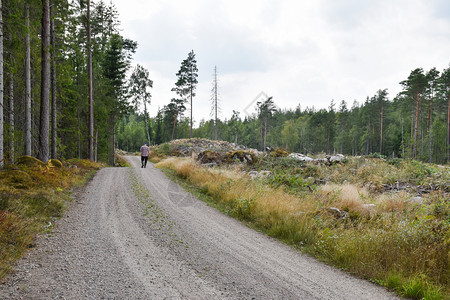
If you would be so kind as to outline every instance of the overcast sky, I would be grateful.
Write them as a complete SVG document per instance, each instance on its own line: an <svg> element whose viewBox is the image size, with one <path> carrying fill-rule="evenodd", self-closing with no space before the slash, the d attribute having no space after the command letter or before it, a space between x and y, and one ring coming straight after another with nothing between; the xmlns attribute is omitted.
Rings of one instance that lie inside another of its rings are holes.
<svg viewBox="0 0 450 300"><path fill-rule="evenodd" d="M354 100L362 103L367 96L373 96L378 90L387 88L391 100L401 89L399 82L406 79L413 68L422 67L426 71L433 67L441 71L450 65L450 0L284 0L182 0L178 1L146 0L112 0L120 15L122 35L138 42L138 48L134 62L147 68L153 81L151 115L168 103L176 95L170 91L177 79L175 75L181 64L191 50L195 52L199 71L197 93L194 99L194 119L197 125L200 119L210 119L210 104L214 65L217 66L221 107L221 119L230 118L233 110L240 111L242 117L255 111L253 101L262 91L272 97L279 108L294 108L300 104L302 109L313 106L317 109L328 107L332 99L338 104L345 99L350 108Z"/></svg>

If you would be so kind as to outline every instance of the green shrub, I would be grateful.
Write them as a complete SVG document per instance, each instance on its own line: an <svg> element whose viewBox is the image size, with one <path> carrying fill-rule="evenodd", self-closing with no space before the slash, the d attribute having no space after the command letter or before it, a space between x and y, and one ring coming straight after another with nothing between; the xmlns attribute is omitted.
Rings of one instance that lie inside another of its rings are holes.
<svg viewBox="0 0 450 300"><path fill-rule="evenodd" d="M275 188L282 187L286 188L288 191L292 191L297 192L313 189L313 184L306 181L301 175L297 174L292 174L288 172L277 172L272 174L272 176L267 177L266 182Z"/></svg>
<svg viewBox="0 0 450 300"><path fill-rule="evenodd" d="M24 198L23 203L25 207L25 215L29 217L35 217L45 220L49 219L53 217L61 217L64 207L64 203L60 200L56 200L52 199L50 195L42 193L37 194L30 197Z"/></svg>
<svg viewBox="0 0 450 300"><path fill-rule="evenodd" d="M156 148L155 152L159 154L160 155L166 156L169 155L170 151L170 145L168 143L164 143L160 145L158 145L160 146Z"/></svg>
<svg viewBox="0 0 450 300"><path fill-rule="evenodd" d="M422 299L424 295L426 288L426 286L423 280L420 276L416 276L406 281L402 287L402 294L406 297L416 299Z"/></svg>
<svg viewBox="0 0 450 300"><path fill-rule="evenodd" d="M254 205L255 201L254 199L250 199L238 198L233 201L231 210L228 211L229 214L242 220L251 220L252 218L252 209Z"/></svg>

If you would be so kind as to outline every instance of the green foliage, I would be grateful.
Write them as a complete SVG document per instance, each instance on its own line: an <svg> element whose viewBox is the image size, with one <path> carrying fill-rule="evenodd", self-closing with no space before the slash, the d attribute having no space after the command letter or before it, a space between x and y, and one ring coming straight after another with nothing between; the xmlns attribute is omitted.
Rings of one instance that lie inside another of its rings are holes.
<svg viewBox="0 0 450 300"><path fill-rule="evenodd" d="M44 166L45 164L41 161L38 159L34 157L28 156L24 155L26 156L22 156L17 160L17 164L24 165L31 167L36 166Z"/></svg>
<svg viewBox="0 0 450 300"><path fill-rule="evenodd" d="M255 201L255 200L251 198L249 199L242 198L238 198L233 201L231 205L231 209L227 213L231 215L238 218L238 219L250 221L252 217L252 209L254 205Z"/></svg>
<svg viewBox="0 0 450 300"><path fill-rule="evenodd" d="M129 163L120 155L116 153L116 166L121 167L130 167Z"/></svg>
<svg viewBox="0 0 450 300"><path fill-rule="evenodd" d="M275 170L279 171L292 169L297 171L306 166L306 163L298 160L286 157L277 158L272 156L268 156L263 159L258 160L253 168L257 169L270 170Z"/></svg>
<svg viewBox="0 0 450 300"><path fill-rule="evenodd" d="M408 170L408 171L411 175L411 179L415 181L416 183L420 185L424 183L425 179L431 175L437 170L431 166L432 165L422 163L418 161L413 161L409 164L407 164Z"/></svg>
<svg viewBox="0 0 450 300"><path fill-rule="evenodd" d="M52 5L55 28L55 45L52 49L55 60L57 111L57 157L63 159L87 156L88 149L87 145L88 135L87 125L88 111L88 92L86 42L86 7L80 7L78 2L62 1L55 1ZM98 158L104 158L109 149L103 145L113 136L113 125L108 117L108 109L117 113L127 109L128 104L124 101L124 97L114 97L114 95L123 95L124 79L132 54L136 48L136 43L118 35L119 31L118 14L113 4L101 2L91 4L92 48L93 65L96 131L98 135ZM17 0L5 2L4 11L8 15L4 24L4 35L9 40L5 44L5 65L12 76L15 97L14 110L17 122L14 134L14 157L22 156L24 147L24 116L18 116L25 112L24 100L25 86L23 63L25 59L25 37L28 32L31 40L31 61L32 95L34 100L40 99L40 57L41 3L34 1ZM24 13L25 1L29 5L30 17L30 28L25 27ZM33 105L31 113L34 119L39 119L39 103ZM36 136L37 125L32 133ZM37 150L34 145L33 152L35 156ZM8 84L6 94L10 93ZM13 153L8 153L10 159Z"/></svg>
<svg viewBox="0 0 450 300"><path fill-rule="evenodd" d="M33 183L32 178L28 173L20 170L11 170L9 171L0 173L0 179L12 187L20 189L25 189Z"/></svg>
<svg viewBox="0 0 450 300"><path fill-rule="evenodd" d="M44 193L38 193L26 198L25 197L22 203L24 207L24 213L26 217L31 218L35 218L38 216L44 220L48 220L52 217L59 217L62 215L64 204L61 199L55 200L51 199L48 194Z"/></svg>
<svg viewBox="0 0 450 300"><path fill-rule="evenodd" d="M394 271L392 271L388 274L387 275L385 280L383 283L388 289L393 290L399 290L402 285L403 280L404 280L400 274Z"/></svg>
<svg viewBox="0 0 450 300"><path fill-rule="evenodd" d="M416 276L407 281L402 287L402 294L406 297L416 299L423 299L424 292L426 287L423 280L418 276Z"/></svg>
<svg viewBox="0 0 450 300"><path fill-rule="evenodd" d="M171 90L175 92L180 96L182 100L187 101L188 96L194 97L195 93L194 91L196 88L198 73L197 62L195 58L195 54L193 50L188 53L188 57L182 61L180 68L176 75L177 75L177 82L175 83L175 87Z"/></svg>
<svg viewBox="0 0 450 300"><path fill-rule="evenodd" d="M170 145L171 144L165 143L163 144L159 147L157 148L156 152L161 155L164 156L165 156L169 155L170 151Z"/></svg>
<svg viewBox="0 0 450 300"><path fill-rule="evenodd" d="M276 188L281 187L285 187L288 191L299 192L303 191L312 190L313 186L311 183L307 182L303 176L299 174L292 174L290 171L286 172L280 171L282 172L274 172L271 177L270 175L266 180L267 183Z"/></svg>
<svg viewBox="0 0 450 300"><path fill-rule="evenodd" d="M176 73L177 79L175 86L172 90L176 93L178 97L172 99L170 104L166 107L166 111L173 116L174 123L173 121L172 139L176 138L174 135L177 117L183 112L185 108L183 104L189 101L191 110L190 121L190 136L192 139L193 123L193 98L196 96L195 91L198 80L197 81L198 73L197 63L193 49L188 53L188 57L182 61L179 71Z"/></svg>
<svg viewBox="0 0 450 300"><path fill-rule="evenodd" d="M129 116L124 116L119 122L117 128L117 138L118 148L124 150L128 152L137 152L143 144L147 140L145 130L145 124L143 115L130 114Z"/></svg>
<svg viewBox="0 0 450 300"><path fill-rule="evenodd" d="M362 104L355 102L350 108L345 101L341 102L337 110L332 102L328 109L307 108L302 111L299 106L295 109L275 110L272 100L258 103L259 113L241 118L239 112L234 111L230 119L218 122L218 134L221 139L257 149L261 149L265 145L272 148L284 147L291 152L298 152L311 155L321 153L331 154L337 152L346 155L363 155L370 158L397 159L395 158L413 159L438 163L446 163L448 158L447 149L446 107L448 94L448 69L444 70L439 78L431 69L432 75L423 77L424 71L420 69L413 71L409 78L403 83L404 91L390 100L385 89L377 91L375 95L366 99ZM157 127L156 138L158 144L176 138L185 138L189 136L189 124L191 120L183 117L188 88L177 85L173 90L178 93L178 98L174 99L159 112L157 118L153 121ZM193 136L203 138L214 138L214 120L200 120L199 127L193 130ZM421 136L419 139L411 138L411 132L415 132L415 109L414 105L419 91L419 117L418 130Z"/></svg>
<svg viewBox="0 0 450 300"><path fill-rule="evenodd" d="M89 160L87 159L79 159L73 158L75 159L70 159L65 162L69 167L74 168L78 168L82 170L98 170L104 166L100 163L97 163Z"/></svg>
<svg viewBox="0 0 450 300"><path fill-rule="evenodd" d="M151 95L149 90L153 85L153 81L149 77L149 71L140 65L137 65L130 77L130 88L129 92L133 98L133 103L137 111L141 103L143 104L144 108L144 113L145 129L147 138L146 140L149 145L151 145L151 139L149 131L148 123L148 119L147 104L150 105Z"/></svg>

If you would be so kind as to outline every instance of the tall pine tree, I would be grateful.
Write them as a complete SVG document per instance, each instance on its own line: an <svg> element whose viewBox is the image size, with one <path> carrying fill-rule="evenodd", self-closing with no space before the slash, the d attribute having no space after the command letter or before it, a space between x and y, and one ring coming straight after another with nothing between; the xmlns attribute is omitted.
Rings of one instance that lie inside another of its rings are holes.
<svg viewBox="0 0 450 300"><path fill-rule="evenodd" d="M195 91L198 80L197 81L198 73L197 62L195 58L195 54L193 50L188 53L188 57L182 61L180 68L176 75L179 78L175 84L175 88L171 89L179 95L182 100L186 102L189 100L190 104L190 138L192 138L193 118L193 98L196 96Z"/></svg>

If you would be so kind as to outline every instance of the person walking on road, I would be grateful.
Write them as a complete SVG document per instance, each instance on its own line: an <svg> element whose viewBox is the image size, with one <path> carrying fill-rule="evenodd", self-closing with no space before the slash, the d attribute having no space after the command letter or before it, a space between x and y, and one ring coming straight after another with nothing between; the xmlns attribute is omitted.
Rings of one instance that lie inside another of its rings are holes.
<svg viewBox="0 0 450 300"><path fill-rule="evenodd" d="M141 168L146 168L147 163L148 159L149 152L149 148L145 142L144 145L140 147L141 157Z"/></svg>

